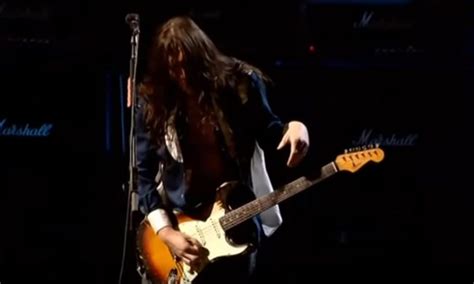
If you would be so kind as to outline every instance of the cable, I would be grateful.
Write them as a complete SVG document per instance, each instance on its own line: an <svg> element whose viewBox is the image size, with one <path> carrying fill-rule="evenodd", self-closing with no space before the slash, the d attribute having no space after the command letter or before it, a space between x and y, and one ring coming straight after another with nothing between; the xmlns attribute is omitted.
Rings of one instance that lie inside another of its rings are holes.
<svg viewBox="0 0 474 284"><path fill-rule="evenodd" d="M132 192L129 192L128 195L127 202L127 206L125 219L124 234L123 244L122 251L122 256L120 272L119 277L118 284L121 284L124 271L127 247L128 229L130 217L131 197Z"/></svg>

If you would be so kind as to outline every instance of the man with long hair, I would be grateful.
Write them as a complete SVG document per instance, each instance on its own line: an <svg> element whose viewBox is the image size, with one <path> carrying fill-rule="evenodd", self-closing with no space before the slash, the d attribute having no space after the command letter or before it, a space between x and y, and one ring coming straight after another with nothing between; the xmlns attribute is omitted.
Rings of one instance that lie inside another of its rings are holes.
<svg viewBox="0 0 474 284"><path fill-rule="evenodd" d="M195 237L182 232L173 224L173 212L192 214L205 210L215 201L216 190L228 181L237 180L242 185L229 198L242 202L272 191L272 187L265 169L263 152L267 150L279 150L289 145L291 151L286 165L293 167L299 164L306 154L309 146L309 137L306 126L298 121L283 122L271 110L266 97L266 85L271 81L259 69L245 62L222 54L204 32L188 17L174 17L162 25L153 39L147 72L138 87L137 110L137 154L139 207L156 234L168 247L172 254L190 266L198 266L206 251L205 246ZM209 264L196 279L194 283L249 283L254 272L256 250L262 233L269 237L282 221L277 205L251 220L248 241L255 245L253 250L241 255L220 260Z"/></svg>

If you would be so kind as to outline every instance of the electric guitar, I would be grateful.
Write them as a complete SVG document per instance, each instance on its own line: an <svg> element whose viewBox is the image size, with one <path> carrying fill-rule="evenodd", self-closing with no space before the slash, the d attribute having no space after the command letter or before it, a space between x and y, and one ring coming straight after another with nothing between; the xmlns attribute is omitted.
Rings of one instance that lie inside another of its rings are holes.
<svg viewBox="0 0 474 284"><path fill-rule="evenodd" d="M241 244L233 241L228 234L232 229L260 213L318 183L340 171L356 172L369 162L378 163L384 159L384 151L377 145L369 145L365 147L345 151L345 153L337 156L335 160L325 165L313 176L303 176L285 185L269 194L265 195L234 209L230 209L226 201L229 193L237 186L237 182L228 182L217 189L215 201L208 208L204 216L199 218L183 214L175 214L176 220L176 228L198 240L208 252L207 258L198 268L189 266L175 257L154 231L146 219L140 223L137 233L137 247L140 259L153 283L173 283L178 284L191 283L208 264L223 257L232 257L246 252L250 245L246 243Z"/></svg>

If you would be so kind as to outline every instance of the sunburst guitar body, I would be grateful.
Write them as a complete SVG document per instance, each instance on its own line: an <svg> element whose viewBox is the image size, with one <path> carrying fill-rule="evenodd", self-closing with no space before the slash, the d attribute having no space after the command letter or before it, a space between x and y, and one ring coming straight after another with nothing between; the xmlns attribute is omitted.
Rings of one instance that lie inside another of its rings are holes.
<svg viewBox="0 0 474 284"><path fill-rule="evenodd" d="M240 221L241 227L233 227L230 219L222 218L232 209L234 205L242 202L228 197L239 191L245 190L239 183L234 181L223 183L217 190L215 202L211 204L198 214L194 215L189 215L181 213L175 213L175 219L176 227L182 232L198 240L208 252L207 258L201 260L201 267L191 267L175 258L167 246L158 236L153 230L148 221L143 220L138 231L138 247L143 263L147 269L148 274L154 283L191 283L208 264L217 261L221 258L233 256L245 253L251 250L253 247L251 236L256 232L255 224L246 220L235 220L234 222ZM226 220L229 222L223 224L222 220Z"/></svg>

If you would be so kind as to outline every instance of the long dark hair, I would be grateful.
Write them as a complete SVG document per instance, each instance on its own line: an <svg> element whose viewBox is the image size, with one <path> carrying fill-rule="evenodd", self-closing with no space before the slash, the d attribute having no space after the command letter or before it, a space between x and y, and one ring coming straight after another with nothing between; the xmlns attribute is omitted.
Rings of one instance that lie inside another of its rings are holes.
<svg viewBox="0 0 474 284"><path fill-rule="evenodd" d="M234 85L237 79L236 66L256 72L264 78L268 79L259 69L235 58L224 55L192 19L186 16L180 16L172 18L159 27L152 41L148 63L148 68L143 81L138 87L139 95L144 97L146 102L145 117L147 125L150 129L154 141L161 144L168 123L174 120L182 98L182 94L175 79L171 76L170 71L179 67L185 70L187 85L195 92L204 94L208 97L211 92L216 93L225 88ZM181 51L184 60L176 67L177 58Z"/></svg>

